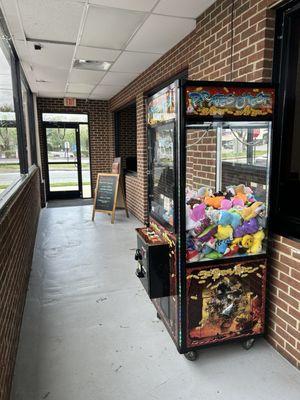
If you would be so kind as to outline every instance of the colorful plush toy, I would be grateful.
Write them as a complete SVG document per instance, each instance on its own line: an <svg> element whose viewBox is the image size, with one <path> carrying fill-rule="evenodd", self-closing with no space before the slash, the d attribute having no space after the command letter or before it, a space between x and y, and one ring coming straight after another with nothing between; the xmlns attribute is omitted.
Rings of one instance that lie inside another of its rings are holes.
<svg viewBox="0 0 300 400"><path fill-rule="evenodd" d="M229 251L229 247L228 247L231 242L231 239L226 239L224 240L217 240L216 243L215 248L217 252L223 255Z"/></svg>
<svg viewBox="0 0 300 400"><path fill-rule="evenodd" d="M217 225L219 224L219 221L221 212L212 208L208 208L206 211L206 215L210 220L212 224Z"/></svg>
<svg viewBox="0 0 300 400"><path fill-rule="evenodd" d="M190 229L189 235L193 237L195 237L201 234L207 227L211 225L210 220L210 219L206 217L207 218L205 218L197 223L197 224L191 231Z"/></svg>
<svg viewBox="0 0 300 400"><path fill-rule="evenodd" d="M201 204L202 202L202 200L198 198L192 197L185 203L191 207L192 210L196 204Z"/></svg>
<svg viewBox="0 0 300 400"><path fill-rule="evenodd" d="M224 240L228 238L232 237L233 233L233 228L229 225L224 226L220 225L218 225L217 230L217 234L216 232L215 237L219 240Z"/></svg>
<svg viewBox="0 0 300 400"><path fill-rule="evenodd" d="M210 238L204 245L202 249L202 252L205 256L215 250L216 244L216 239L214 238Z"/></svg>
<svg viewBox="0 0 300 400"><path fill-rule="evenodd" d="M244 200L237 196L236 196L232 199L232 203L233 207L244 207Z"/></svg>
<svg viewBox="0 0 300 400"><path fill-rule="evenodd" d="M209 253L206 257L210 259L218 259L223 257L223 254L217 252L217 251L213 251Z"/></svg>
<svg viewBox="0 0 300 400"><path fill-rule="evenodd" d="M231 244L229 248L229 251L224 254L224 256L229 257L236 255L239 251L239 249L240 249L238 244L234 244L234 245Z"/></svg>
<svg viewBox="0 0 300 400"><path fill-rule="evenodd" d="M199 252L196 250L187 250L186 255L186 259L188 262L192 262L200 260L199 259Z"/></svg>
<svg viewBox="0 0 300 400"><path fill-rule="evenodd" d="M208 227L196 238L199 240L203 243L208 242L210 238L216 234L217 232L217 227L213 225L212 225Z"/></svg>
<svg viewBox="0 0 300 400"><path fill-rule="evenodd" d="M237 229L241 222L241 217L237 212L221 211L220 214L218 222L218 224L223 226L230 225L231 225L233 229Z"/></svg>
<svg viewBox="0 0 300 400"><path fill-rule="evenodd" d="M246 221L256 217L259 213L263 211L265 208L264 204L261 202L255 202L248 207L245 207L242 211L241 209L241 214L244 220Z"/></svg>
<svg viewBox="0 0 300 400"><path fill-rule="evenodd" d="M205 204L208 206L210 206L216 209L219 209L221 207L221 203L224 198L224 196L216 196L214 197L206 196L204 199Z"/></svg>
<svg viewBox="0 0 300 400"><path fill-rule="evenodd" d="M248 234L252 234L258 231L259 227L259 226L258 222L256 218L252 218L248 221L244 221L242 225L236 227L234 231L234 237L243 237L243 236Z"/></svg>
<svg viewBox="0 0 300 400"><path fill-rule="evenodd" d="M200 198L203 199L206 197L210 196L211 194L212 193L210 188L205 187L201 187L201 189L200 187L197 193Z"/></svg>
<svg viewBox="0 0 300 400"><path fill-rule="evenodd" d="M261 230L252 235L253 239L253 241L252 245L248 250L247 252L253 254L257 254L261 252L262 250L262 242L265 237L263 230Z"/></svg>
<svg viewBox="0 0 300 400"><path fill-rule="evenodd" d="M244 204L247 203L247 195L242 193L238 193L237 195L236 193L235 199L238 199L244 203Z"/></svg>
<svg viewBox="0 0 300 400"><path fill-rule="evenodd" d="M193 208L191 209L190 214L191 219L196 222L204 219L205 217L205 210L206 206L203 202L202 204L195 204Z"/></svg>
<svg viewBox="0 0 300 400"><path fill-rule="evenodd" d="M243 236L242 241L241 239L241 244L243 248L247 248L247 249L251 248L251 247L253 244L254 240L252 235L246 234L248 235Z"/></svg>
<svg viewBox="0 0 300 400"><path fill-rule="evenodd" d="M186 230L189 231L193 229L194 229L197 224L197 222L193 220L192 221L191 214L191 210L189 206L187 204L186 207Z"/></svg>
<svg viewBox="0 0 300 400"><path fill-rule="evenodd" d="M232 208L232 204L233 205L231 200L224 198L221 202L221 204L220 209L223 210L228 210Z"/></svg>

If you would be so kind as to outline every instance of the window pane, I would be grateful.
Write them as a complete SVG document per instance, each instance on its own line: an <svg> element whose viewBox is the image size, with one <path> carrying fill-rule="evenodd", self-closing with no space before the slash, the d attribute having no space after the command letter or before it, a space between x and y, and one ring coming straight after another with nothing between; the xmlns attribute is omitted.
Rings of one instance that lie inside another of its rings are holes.
<svg viewBox="0 0 300 400"><path fill-rule="evenodd" d="M20 175L17 135L12 86L11 69L6 54L6 50L4 47L2 42L0 42L0 193L17 180Z"/></svg>
<svg viewBox="0 0 300 400"><path fill-rule="evenodd" d="M266 202L268 189L266 185L268 181L267 173L268 173L267 167L269 164L269 122L258 122L252 123L250 122L244 123L229 122L225 129L222 129L222 134L221 138L222 142L221 155L221 187L224 188L234 185L244 184L252 189L256 200Z"/></svg>
<svg viewBox="0 0 300 400"><path fill-rule="evenodd" d="M187 130L186 159L186 226L187 262L195 262L234 257L245 257L255 254L265 254L266 247L268 207L269 155L269 141L271 130L271 122L229 122L223 123L203 124ZM254 245L255 238L260 240L258 246Z"/></svg>
<svg viewBox="0 0 300 400"><path fill-rule="evenodd" d="M89 136L88 125L84 124L79 125L80 131L80 138L81 154L82 172L83 198L90 198L91 196L91 185L90 178L91 174L90 169L90 163L89 140Z"/></svg>
<svg viewBox="0 0 300 400"><path fill-rule="evenodd" d="M76 137L76 133L74 128L54 128L46 128L48 158L48 162L71 162L77 161L77 152Z"/></svg>
<svg viewBox="0 0 300 400"><path fill-rule="evenodd" d="M174 189L174 123L172 122L149 130L151 148L153 155L151 169L151 180L150 191L151 213L152 216L158 218L159 221L166 222L169 226L173 226Z"/></svg>
<svg viewBox="0 0 300 400"><path fill-rule="evenodd" d="M42 120L45 122L76 122L87 123L88 121L88 116L85 114L71 114L53 113L43 113L42 116Z"/></svg>
<svg viewBox="0 0 300 400"><path fill-rule="evenodd" d="M50 191L70 191L79 190L78 185L78 174L77 165L69 163L69 164L48 164L49 170L49 179Z"/></svg>
<svg viewBox="0 0 300 400"><path fill-rule="evenodd" d="M29 168L32 164L31 150L30 141L29 120L28 107L28 102L27 91L26 87L23 82L21 82L22 98L23 111L24 119L24 125L26 137L27 152L28 166Z"/></svg>
<svg viewBox="0 0 300 400"><path fill-rule="evenodd" d="M298 198L300 191L300 159L299 155L300 141L300 18L299 16L291 20L292 30L290 45L290 56L288 64L288 84L286 89L285 120L282 141L281 174L279 196L279 211L281 215L299 224L300 216L300 208L297 201L290 201L290 194L293 193L294 197Z"/></svg>

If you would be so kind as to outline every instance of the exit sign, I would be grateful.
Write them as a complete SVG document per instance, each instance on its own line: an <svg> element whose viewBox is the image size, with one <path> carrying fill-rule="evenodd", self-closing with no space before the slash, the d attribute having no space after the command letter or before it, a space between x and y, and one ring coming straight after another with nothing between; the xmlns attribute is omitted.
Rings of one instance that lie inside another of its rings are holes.
<svg viewBox="0 0 300 400"><path fill-rule="evenodd" d="M76 107L76 98L64 98L64 106L67 107Z"/></svg>

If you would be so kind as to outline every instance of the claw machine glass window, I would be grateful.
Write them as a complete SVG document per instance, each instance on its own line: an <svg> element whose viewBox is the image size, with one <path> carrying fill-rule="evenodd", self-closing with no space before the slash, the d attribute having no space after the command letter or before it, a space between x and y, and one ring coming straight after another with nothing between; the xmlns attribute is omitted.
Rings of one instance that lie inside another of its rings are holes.
<svg viewBox="0 0 300 400"><path fill-rule="evenodd" d="M230 93L224 89L213 88L213 94L206 90L197 90L189 92L187 113L194 114L198 117L197 124L190 123L187 127L186 140L186 259L188 263L248 256L266 253L268 206L271 121L262 119L268 114L269 103L272 99L270 93L248 88L241 94L237 89ZM203 113L203 123L199 123L199 113ZM247 107L246 111L240 112Z"/></svg>
<svg viewBox="0 0 300 400"><path fill-rule="evenodd" d="M174 230L174 220L173 216L174 210L174 194L175 186L174 163L176 120L176 106L177 86L172 84L149 99L148 106L148 138L149 174L149 208L150 216L172 231Z"/></svg>

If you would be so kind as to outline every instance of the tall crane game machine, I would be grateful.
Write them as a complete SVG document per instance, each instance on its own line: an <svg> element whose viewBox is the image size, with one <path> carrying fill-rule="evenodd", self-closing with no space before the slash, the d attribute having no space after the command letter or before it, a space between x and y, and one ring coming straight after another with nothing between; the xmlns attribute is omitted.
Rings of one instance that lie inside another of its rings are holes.
<svg viewBox="0 0 300 400"><path fill-rule="evenodd" d="M275 93L270 85L262 83L176 81L147 99L149 225L137 229L136 273L157 310L157 315L164 323L179 352L191 360L197 359L197 350L204 346L239 340L247 350L253 345L256 336L264 333L265 313L269 192L271 135Z"/></svg>

